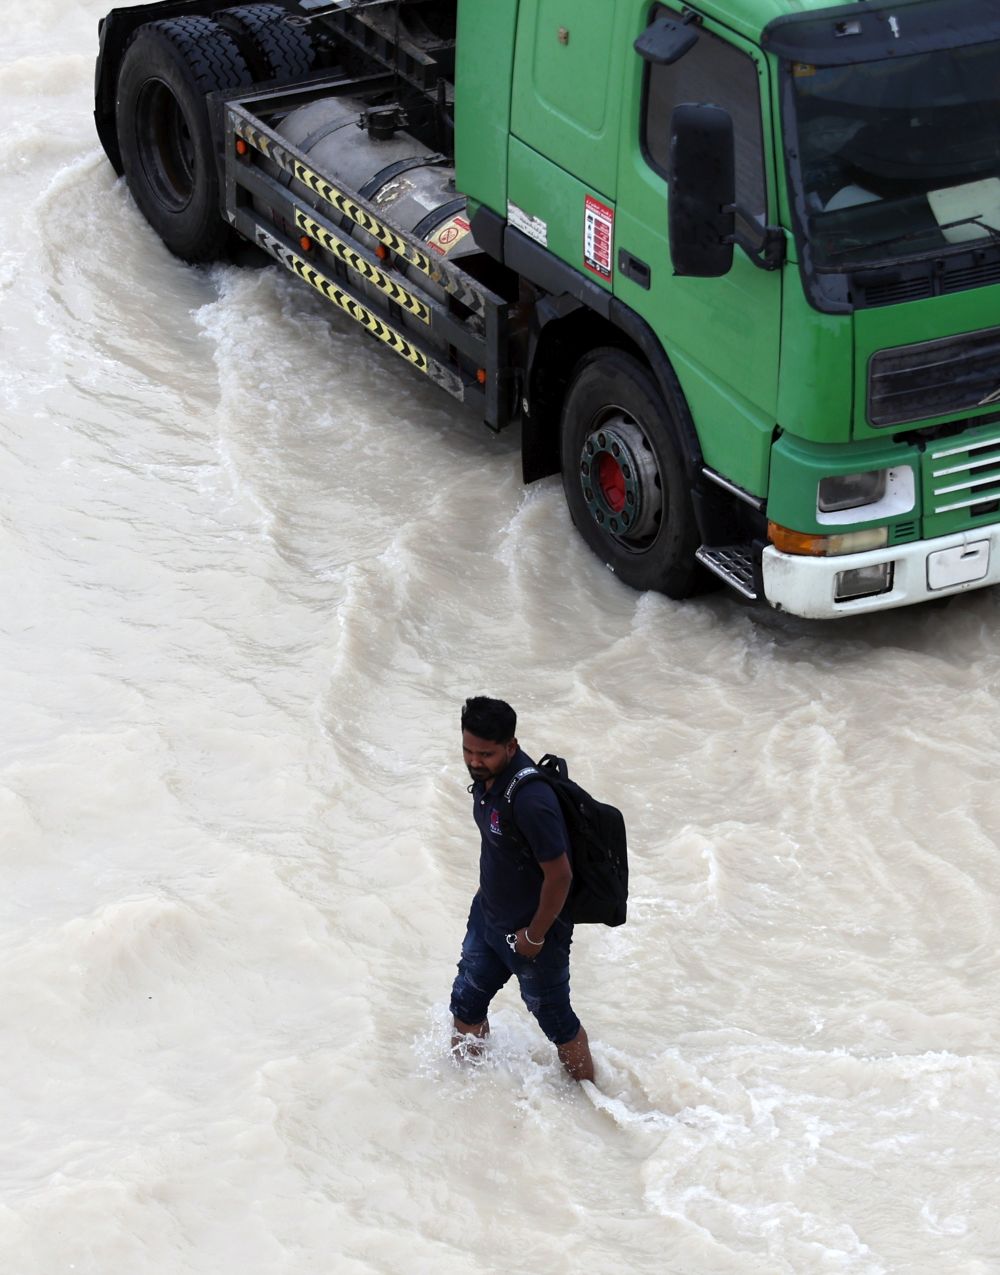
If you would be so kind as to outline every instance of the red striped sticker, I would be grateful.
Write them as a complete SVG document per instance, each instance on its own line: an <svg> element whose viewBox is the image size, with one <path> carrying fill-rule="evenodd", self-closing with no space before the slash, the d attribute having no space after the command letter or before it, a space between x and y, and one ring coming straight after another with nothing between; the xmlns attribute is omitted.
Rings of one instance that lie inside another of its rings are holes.
<svg viewBox="0 0 1000 1275"><path fill-rule="evenodd" d="M584 265L592 272L607 280L611 279L614 229L614 210L590 195L585 197L584 234Z"/></svg>

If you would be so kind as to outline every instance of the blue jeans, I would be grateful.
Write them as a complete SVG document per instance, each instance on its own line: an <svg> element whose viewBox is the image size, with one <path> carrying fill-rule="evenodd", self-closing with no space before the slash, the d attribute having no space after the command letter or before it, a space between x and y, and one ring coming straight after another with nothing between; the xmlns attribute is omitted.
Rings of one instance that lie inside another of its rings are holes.
<svg viewBox="0 0 1000 1275"><path fill-rule="evenodd" d="M569 955L574 926L558 917L547 935L544 946L536 958L522 957L510 949L503 933L487 927L477 894L471 906L466 934L451 997L451 1013L461 1022L474 1026L486 1020L491 1000L513 975L517 978L522 1000L549 1040L558 1047L576 1038L581 1025L570 1004Z"/></svg>

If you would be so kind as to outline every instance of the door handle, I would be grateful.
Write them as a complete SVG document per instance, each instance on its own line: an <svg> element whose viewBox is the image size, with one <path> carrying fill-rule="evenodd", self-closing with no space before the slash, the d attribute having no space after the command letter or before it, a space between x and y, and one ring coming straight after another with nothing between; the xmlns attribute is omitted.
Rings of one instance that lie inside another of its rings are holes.
<svg viewBox="0 0 1000 1275"><path fill-rule="evenodd" d="M634 256L622 247L618 254L618 271L646 290L650 289L651 279L651 270L648 264Z"/></svg>

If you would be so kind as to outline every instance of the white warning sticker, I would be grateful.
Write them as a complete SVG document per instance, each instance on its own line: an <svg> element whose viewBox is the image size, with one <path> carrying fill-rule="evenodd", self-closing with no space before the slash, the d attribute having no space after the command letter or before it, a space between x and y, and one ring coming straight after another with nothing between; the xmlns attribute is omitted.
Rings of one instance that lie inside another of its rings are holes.
<svg viewBox="0 0 1000 1275"><path fill-rule="evenodd" d="M469 234L471 227L469 222L464 216L456 215L439 227L427 240L428 246L441 255L448 255Z"/></svg>
<svg viewBox="0 0 1000 1275"><path fill-rule="evenodd" d="M507 201L508 224L515 228L543 246L547 246L547 222L526 212L511 201Z"/></svg>
<svg viewBox="0 0 1000 1275"><path fill-rule="evenodd" d="M614 210L592 196L587 194L585 201L584 230L584 264L592 272L607 280L611 279L614 229Z"/></svg>

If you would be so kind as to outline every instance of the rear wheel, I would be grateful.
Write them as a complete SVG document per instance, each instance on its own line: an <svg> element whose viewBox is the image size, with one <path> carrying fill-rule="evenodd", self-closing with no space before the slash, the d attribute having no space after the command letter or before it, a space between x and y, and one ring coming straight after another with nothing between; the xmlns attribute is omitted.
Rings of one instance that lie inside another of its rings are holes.
<svg viewBox="0 0 1000 1275"><path fill-rule="evenodd" d="M270 80L287 81L307 74L312 68L316 54L312 41L304 28L291 23L288 11L276 4L261 3L240 6L218 11L214 16L221 26L233 36L248 65L254 80L266 81Z"/></svg>
<svg viewBox="0 0 1000 1275"><path fill-rule="evenodd" d="M198 262L212 260L226 254L231 232L221 216L218 172L207 111L206 93L250 85L252 76L234 41L211 18L182 17L141 26L125 53L118 79L116 114L120 150L126 180L140 210L170 250L183 259Z"/></svg>
<svg viewBox="0 0 1000 1275"><path fill-rule="evenodd" d="M564 403L561 440L564 491L573 521L590 547L623 581L635 588L656 590L678 599L694 593L700 576L695 558L698 540L690 493L677 447L668 408L649 369L630 354L615 348L593 350L577 367Z"/></svg>

